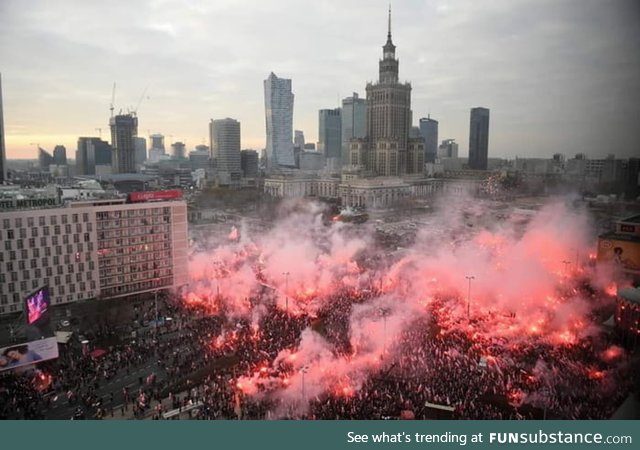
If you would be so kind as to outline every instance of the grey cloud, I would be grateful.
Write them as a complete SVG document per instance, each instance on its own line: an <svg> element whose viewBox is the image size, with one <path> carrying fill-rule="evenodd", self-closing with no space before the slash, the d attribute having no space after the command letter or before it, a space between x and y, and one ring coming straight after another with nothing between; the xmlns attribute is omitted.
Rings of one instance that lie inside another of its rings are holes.
<svg viewBox="0 0 640 450"><path fill-rule="evenodd" d="M377 64L386 35L386 1L371 1L220 1L210 2L155 0L145 2L64 0L55 2L0 1L0 69L3 73L6 126L20 125L20 133L81 135L98 126L106 128L111 83L117 80L119 105L134 106L145 86L149 85L149 99L140 106L140 128L180 136L193 146L206 136L208 119L231 116L242 122L243 146L260 148L265 144L262 81L270 71L293 79L295 106L294 128L303 129L309 141L317 137L317 109L339 106L339 99L356 91L363 95L365 83L377 79ZM640 149L640 136L636 125L640 117L640 8L633 0L606 2L594 0L482 0L410 0L393 2L393 35L400 61L400 77L412 81L414 119L431 114L440 121L441 137L457 138L463 155L468 137L469 107L482 105L492 109L490 152L498 156L547 155L560 151L571 154L582 150L596 157L611 152L630 157ZM10 156L21 149L9 148Z"/></svg>

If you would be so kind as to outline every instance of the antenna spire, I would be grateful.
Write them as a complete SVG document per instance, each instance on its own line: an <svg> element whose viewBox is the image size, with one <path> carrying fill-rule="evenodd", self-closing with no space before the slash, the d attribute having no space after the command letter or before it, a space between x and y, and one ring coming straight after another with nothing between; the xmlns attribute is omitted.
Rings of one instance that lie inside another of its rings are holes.
<svg viewBox="0 0 640 450"><path fill-rule="evenodd" d="M391 40L391 4L389 4L388 19L388 40Z"/></svg>

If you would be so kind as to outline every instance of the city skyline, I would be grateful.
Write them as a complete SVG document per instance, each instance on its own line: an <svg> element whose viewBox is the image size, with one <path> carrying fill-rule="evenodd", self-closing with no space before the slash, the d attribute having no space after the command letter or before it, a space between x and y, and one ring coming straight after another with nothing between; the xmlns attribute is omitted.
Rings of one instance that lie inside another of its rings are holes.
<svg viewBox="0 0 640 450"><path fill-rule="evenodd" d="M49 150L60 143L73 155L79 136L107 136L112 83L117 82L115 110L139 109L139 137L160 131L172 141L186 141L188 151L207 140L207 124L212 117L235 117L242 125L242 148L263 149L266 143L262 81L272 72L291 80L295 100L293 127L304 131L309 142L317 142L318 110L339 107L342 99L357 91L363 98L366 82L373 79L385 34L388 2L289 2L269 4L254 2L218 2L207 6L172 2L141 2L132 7L124 1L90 5L76 1L41 3L25 8L17 0L0 3L0 56L3 87L7 159L37 157L36 143ZM640 137L635 126L640 110L635 93L640 91L640 57L635 50L640 44L640 8L633 1L619 1L613 6L594 1L541 1L495 2L397 1L392 3L394 40L403 66L401 81L412 82L413 126L429 114L439 122L440 136L468 142L468 110L478 105L492 109L489 157L548 157L557 152L601 157L613 152L620 157L634 156L640 147ZM126 27L119 25L133 13L137 19ZM364 23L369 24L353 30L353 23ZM313 21L290 18L310 16ZM461 148L460 156L466 156L468 148ZM130 67L125 77L121 67Z"/></svg>

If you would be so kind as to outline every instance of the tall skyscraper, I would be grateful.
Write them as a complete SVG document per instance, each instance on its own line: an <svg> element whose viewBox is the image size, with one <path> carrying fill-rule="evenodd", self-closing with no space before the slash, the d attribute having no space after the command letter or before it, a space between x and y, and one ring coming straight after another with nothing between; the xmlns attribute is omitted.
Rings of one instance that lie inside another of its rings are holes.
<svg viewBox="0 0 640 450"><path fill-rule="evenodd" d="M53 156L44 149L40 147L38 147L38 158L39 166L42 171L49 171L49 169L50 165L54 164L54 160Z"/></svg>
<svg viewBox="0 0 640 450"><path fill-rule="evenodd" d="M294 133L294 147L299 147L297 148L303 149L305 144L305 139L304 134L302 130L295 130Z"/></svg>
<svg viewBox="0 0 640 450"><path fill-rule="evenodd" d="M367 140L353 140L351 147L351 164L365 166L369 172L379 176L397 176L408 174L422 173L424 164L424 142L422 138L410 138L409 133L412 123L411 100L411 83L400 83L398 78L399 70L399 62L395 57L395 46L392 41L391 32L391 12L389 8L389 18L387 40L383 48L383 58L379 62L379 79L377 83L370 83L366 85L367 99Z"/></svg>
<svg viewBox="0 0 640 450"><path fill-rule="evenodd" d="M440 158L458 158L458 145L454 139L447 139L442 141L442 142L438 148L437 156Z"/></svg>
<svg viewBox="0 0 640 450"><path fill-rule="evenodd" d="M220 184L226 184L239 181L242 173L241 166L241 139L240 122L230 118L216 120L211 120L210 125L211 156L215 163L217 177Z"/></svg>
<svg viewBox="0 0 640 450"><path fill-rule="evenodd" d="M164 153L165 149L164 136L161 134L152 134L151 136L150 134L151 144L151 148L153 149L160 150Z"/></svg>
<svg viewBox="0 0 640 450"><path fill-rule="evenodd" d="M259 166L259 159L258 152L254 150L246 149L241 151L241 166L243 177L248 178L254 178L258 176Z"/></svg>
<svg viewBox="0 0 640 450"><path fill-rule="evenodd" d="M347 165L351 164L350 159L350 140L357 138L365 138L367 134L367 104L365 99L359 98L358 94L354 92L352 96L342 99L341 127L342 131L342 165Z"/></svg>
<svg viewBox="0 0 640 450"><path fill-rule="evenodd" d="M430 163L434 163L437 155L438 145L438 121L433 119L432 120L429 115L427 118L420 118L419 125L421 134L425 141L425 162Z"/></svg>
<svg viewBox="0 0 640 450"><path fill-rule="evenodd" d="M138 118L132 114L125 115L116 115L110 119L111 137L111 145L113 149L113 157L112 159L113 173L136 173L135 160L135 143L134 139L137 135Z"/></svg>
<svg viewBox="0 0 640 450"><path fill-rule="evenodd" d="M481 107L471 108L470 119L469 157L469 168L477 170L487 170L488 160L489 119L490 113L489 109Z"/></svg>
<svg viewBox="0 0 640 450"><path fill-rule="evenodd" d="M109 143L97 137L80 137L77 144L76 159L76 175L93 175L97 174L96 166L111 166L112 162L112 149Z"/></svg>
<svg viewBox="0 0 640 450"><path fill-rule="evenodd" d="M291 79L280 79L272 72L264 82L266 122L266 146L267 164L269 169L275 169L279 167L294 167L295 165L292 136L293 138L293 113L294 95L291 89Z"/></svg>
<svg viewBox="0 0 640 450"><path fill-rule="evenodd" d="M4 183L7 179L6 155L5 140L3 109L2 86L1 72L0 74L0 184Z"/></svg>
<svg viewBox="0 0 640 450"><path fill-rule="evenodd" d="M149 136L151 145L149 151L148 159L152 162L156 162L160 160L165 154L165 150L164 135L157 133Z"/></svg>
<svg viewBox="0 0 640 450"><path fill-rule="evenodd" d="M334 109L325 109L319 110L319 130L318 151L325 156L328 166L333 167L339 167L341 158L342 148L342 127L341 108Z"/></svg>
<svg viewBox="0 0 640 450"><path fill-rule="evenodd" d="M134 139L135 155L135 161L136 165L142 165L147 159L146 139L143 137L137 137Z"/></svg>
<svg viewBox="0 0 640 450"><path fill-rule="evenodd" d="M182 142L178 141L171 144L172 153L172 157L175 159L181 159L185 158L186 150L186 145Z"/></svg>
<svg viewBox="0 0 640 450"><path fill-rule="evenodd" d="M67 163L66 149L65 146L61 145L57 145L54 147L53 154L53 163L56 165L66 165Z"/></svg>

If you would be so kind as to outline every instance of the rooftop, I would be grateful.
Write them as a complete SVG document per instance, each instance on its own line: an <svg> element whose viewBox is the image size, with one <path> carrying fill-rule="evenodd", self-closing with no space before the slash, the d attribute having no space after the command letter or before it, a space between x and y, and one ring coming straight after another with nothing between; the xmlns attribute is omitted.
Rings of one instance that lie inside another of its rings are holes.
<svg viewBox="0 0 640 450"><path fill-rule="evenodd" d="M619 233L615 232L608 232L602 234L598 236L600 240L601 239L616 240L623 241L640 243L640 235L626 234Z"/></svg>
<svg viewBox="0 0 640 450"><path fill-rule="evenodd" d="M631 217L620 220L620 222L629 223L640 224L640 215L634 215L636 216L631 216Z"/></svg>
<svg viewBox="0 0 640 450"><path fill-rule="evenodd" d="M630 302L636 303L640 304L640 288L624 288L618 290L618 296Z"/></svg>

